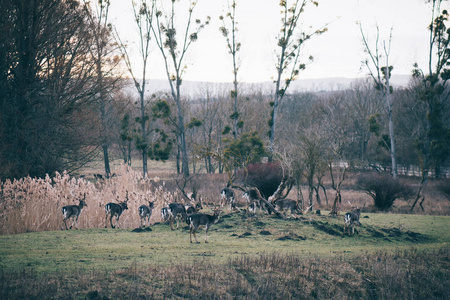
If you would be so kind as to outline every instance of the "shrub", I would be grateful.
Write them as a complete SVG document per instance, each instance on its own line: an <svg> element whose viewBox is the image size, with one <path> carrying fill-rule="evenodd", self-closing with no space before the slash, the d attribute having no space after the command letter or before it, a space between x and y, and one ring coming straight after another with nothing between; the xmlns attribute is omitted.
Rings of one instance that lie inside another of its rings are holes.
<svg viewBox="0 0 450 300"><path fill-rule="evenodd" d="M248 172L247 179L242 171L239 177L246 184L250 186L258 188L264 197L267 198L271 196L277 189L283 177L283 173L282 168L279 162L274 162L270 163L259 163L249 164L247 167Z"/></svg>
<svg viewBox="0 0 450 300"><path fill-rule="evenodd" d="M437 187L438 191L442 193L446 198L450 200L450 180L441 180L437 185Z"/></svg>
<svg viewBox="0 0 450 300"><path fill-rule="evenodd" d="M385 174L363 174L365 175L360 175L357 181L357 186L371 197L374 199L374 204L376 208L380 210L385 211L391 208L395 200L402 198L407 199L413 195L413 192L408 185L407 185L400 179L394 180L391 175Z"/></svg>

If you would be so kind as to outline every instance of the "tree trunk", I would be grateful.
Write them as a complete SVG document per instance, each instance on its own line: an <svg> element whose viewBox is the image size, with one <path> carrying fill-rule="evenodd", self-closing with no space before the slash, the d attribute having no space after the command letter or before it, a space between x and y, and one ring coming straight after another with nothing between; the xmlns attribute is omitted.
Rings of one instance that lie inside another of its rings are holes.
<svg viewBox="0 0 450 300"><path fill-rule="evenodd" d="M388 117L388 120L390 140L390 151L392 171L393 178L396 179L398 178L398 174L396 158L396 149L394 131L394 125L392 117L392 110L390 90L389 70L388 57L389 57L387 54L386 61L386 68L385 72L386 82L386 89L385 94Z"/></svg>
<svg viewBox="0 0 450 300"><path fill-rule="evenodd" d="M104 162L105 168L105 172L106 178L109 178L111 174L110 164L109 163L108 147L105 143L102 147L103 148Z"/></svg>
<svg viewBox="0 0 450 300"><path fill-rule="evenodd" d="M148 170L147 165L147 141L146 126L145 105L144 101L145 83L145 79L142 84L142 89L140 97L141 115L141 120L142 142L143 144L141 145L143 170L143 178L147 177Z"/></svg>

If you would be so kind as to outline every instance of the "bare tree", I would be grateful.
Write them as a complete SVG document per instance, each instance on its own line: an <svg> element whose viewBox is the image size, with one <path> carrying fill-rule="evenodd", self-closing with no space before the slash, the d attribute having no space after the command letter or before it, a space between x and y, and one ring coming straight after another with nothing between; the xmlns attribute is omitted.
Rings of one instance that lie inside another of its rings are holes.
<svg viewBox="0 0 450 300"><path fill-rule="evenodd" d="M448 158L450 151L450 144L447 137L450 136L450 130L447 125L442 121L441 108L443 102L448 100L450 96L450 90L446 84L450 78L450 30L446 25L449 19L449 12L445 9L441 11L441 4L446 0L428 0L432 5L432 18L429 27L429 44L428 75L420 68L417 63L414 65L413 76L420 79L421 85L419 91L419 98L426 104L426 129L421 142L418 144L421 155L422 167L422 177L416 198L411 208L411 212L418 201L422 196L422 202L425 200L421 193L423 186L427 181L427 178L430 168L434 167L438 175L440 164Z"/></svg>
<svg viewBox="0 0 450 300"><path fill-rule="evenodd" d="M278 46L276 67L275 90L273 97L271 119L269 122L270 130L270 142L269 151L273 153L275 149L275 137L277 121L278 108L291 82L297 79L301 70L306 69L306 64L302 62L302 51L304 43L309 40L315 35L324 33L327 29L324 27L309 33L303 31L300 27L300 19L308 3L318 6L318 2L309 0L296 0L291 4L286 0L282 0L280 3L282 17L281 22L281 32L278 38ZM309 62L313 60L313 56L309 56ZM284 74L287 75L282 84ZM271 154L269 160L274 159Z"/></svg>
<svg viewBox="0 0 450 300"><path fill-rule="evenodd" d="M231 5L228 5L228 11L225 17L220 15L220 19L222 22L222 26L219 28L222 34L226 39L228 51L232 57L233 75L234 76L233 81L234 90L230 91L230 95L234 103L233 108L233 112L230 116L233 122L233 135L235 140L237 140L238 132L238 125L240 115L238 109L238 99L239 95L238 88L238 72L239 68L237 58L237 53L241 47L241 43L238 42L236 35L238 30L237 26L236 15L236 0L233 0ZM229 19L230 24L228 25L230 29L227 28L226 19ZM242 121L239 124L242 128Z"/></svg>
<svg viewBox="0 0 450 300"><path fill-rule="evenodd" d="M111 26L108 21L108 17L110 4L110 0L102 0L92 3L84 0L84 8L89 19L93 37L93 44L90 49L96 66L96 75L98 91L96 101L100 114L100 120L101 126L100 133L101 145L103 152L105 174L108 179L111 173L108 150L110 142L110 131L111 125L108 119L108 111L109 105L112 99L113 89L115 84L119 78L119 74L115 72L120 61L119 56L116 52L116 47L111 30Z"/></svg>
<svg viewBox="0 0 450 300"><path fill-rule="evenodd" d="M180 39L177 38L178 27L175 21L176 13L176 1L171 1L170 11L167 15L163 15L163 10L159 9L155 12L156 24L151 29L155 38L157 46L161 53L165 64L166 72L171 91L172 97L176 105L177 111L177 133L179 146L182 158L182 173L185 178L189 177L189 163L185 132L185 124L181 93L180 89L182 82L182 78L186 68L184 64L185 55L190 47L198 38L199 33L209 22L210 18L203 22L199 19L193 19L193 13L199 0L190 2L188 11L187 22L180 32L183 32ZM152 5L156 8L156 0L152 0Z"/></svg>
<svg viewBox="0 0 450 300"><path fill-rule="evenodd" d="M372 159L369 154L370 142L374 134L377 135L377 130L374 130L373 126L377 126L377 124L373 124L370 120L376 120L376 117L382 112L384 100L380 98L377 91L373 89L372 80L368 78L367 78L353 82L349 90L345 91L343 97L347 98L342 104L342 108L346 113L345 120L352 120L346 123L349 125L347 135L352 137L352 139L347 146L347 156L360 161L364 163L368 162Z"/></svg>
<svg viewBox="0 0 450 300"><path fill-rule="evenodd" d="M122 54L128 70L131 76L139 95L140 113L138 120L140 124L140 136L136 138L136 146L142 154L143 172L143 177L147 177L148 171L147 163L148 157L148 140L147 125L148 115L146 115L147 106L146 99L146 89L147 71L151 49L150 43L153 27L153 19L155 7L155 1L152 1L150 8L147 4L147 1L142 0L138 3L134 2L132 6L134 15L134 20L137 26L139 36L138 43L140 57L142 60L142 66L140 78L136 77L127 48L121 40L119 35L116 30L116 35L121 46Z"/></svg>
<svg viewBox="0 0 450 300"><path fill-rule="evenodd" d="M371 49L368 41L363 31L362 24L359 23L360 30L366 52L369 56L370 61L366 59L365 64L369 72L375 83L376 89L380 91L385 100L386 112L388 118L389 130L390 144L387 145L390 152L393 178L396 179L398 175L396 157L396 151L394 131L394 126L392 114L392 100L391 98L392 88L389 83L393 67L389 65L389 59L393 28L391 28L388 45L386 45L386 41L383 41L383 45L385 61L384 67L381 61L381 57L379 46L379 27L375 26L377 30L375 48Z"/></svg>

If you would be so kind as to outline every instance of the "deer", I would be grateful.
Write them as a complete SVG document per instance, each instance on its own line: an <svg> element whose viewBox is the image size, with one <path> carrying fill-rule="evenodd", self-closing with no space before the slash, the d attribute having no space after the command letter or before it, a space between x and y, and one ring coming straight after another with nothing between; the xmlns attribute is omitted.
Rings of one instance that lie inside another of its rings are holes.
<svg viewBox="0 0 450 300"><path fill-rule="evenodd" d="M251 213L256 214L257 210L261 208L261 205L259 201L255 200L251 202L248 206L248 211Z"/></svg>
<svg viewBox="0 0 450 300"><path fill-rule="evenodd" d="M128 191L126 191L126 199L124 202L116 203L110 203L106 204L105 209L106 213L105 224L105 228L107 228L107 223L108 215L110 215L110 220L111 228L115 228L115 226L119 226L118 225L119 219L124 210L128 209L127 203L129 199L128 198ZM116 215L116 220L115 225L114 227L112 223L112 218Z"/></svg>
<svg viewBox="0 0 450 300"><path fill-rule="evenodd" d="M347 212L344 216L344 226L343 233L345 236L345 231L348 230L348 234L349 236L354 235L355 229L355 224L359 226L361 225L359 220L360 218L360 208L358 208L350 212ZM358 230L355 231L359 234Z"/></svg>
<svg viewBox="0 0 450 300"><path fill-rule="evenodd" d="M182 219L186 221L187 219L186 209L184 205L180 203L171 203L167 206L162 208L161 211L161 218L165 221L169 220L170 224L172 230L175 230L173 226L173 224L176 218L177 224L177 230L179 227L179 220Z"/></svg>
<svg viewBox="0 0 450 300"><path fill-rule="evenodd" d="M197 231L200 226L205 226L205 243L208 243L207 238L207 234L209 229L212 225L217 223L219 221L221 212L222 210L222 205L220 208L216 209L213 210L213 215L206 214L202 213L196 213L189 215L187 221L189 225L190 231L190 243L192 243L192 236L193 234L196 242L197 243L199 243L198 238L197 240L196 233Z"/></svg>
<svg viewBox="0 0 450 300"><path fill-rule="evenodd" d="M262 211L263 209L270 214L272 211L267 205L264 201L261 200L262 197L259 191L255 188L251 188L244 192L245 193L241 196L246 199L248 206L248 210L251 212L255 213L258 208Z"/></svg>
<svg viewBox="0 0 450 300"><path fill-rule="evenodd" d="M230 188L226 187L227 188L222 189L221 194L220 192L222 205L229 203L230 210L234 209L236 208L235 203L235 195L234 191Z"/></svg>
<svg viewBox="0 0 450 300"><path fill-rule="evenodd" d="M149 202L148 206L146 205L141 205L138 210L139 211L140 221L140 228L146 227L145 226L145 220L147 220L147 226L151 225L150 224L149 222L151 217L154 206L154 202L147 201ZM144 227L143 225L144 222Z"/></svg>
<svg viewBox="0 0 450 300"><path fill-rule="evenodd" d="M186 205L185 206L186 214L189 215L193 213L198 213L202 208L203 210L202 200L201 196L200 199L194 204L190 203Z"/></svg>
<svg viewBox="0 0 450 300"><path fill-rule="evenodd" d="M273 202L274 207L279 211L283 211L288 209L291 211L291 215L293 213L298 213L299 211L297 201L290 199L278 199Z"/></svg>
<svg viewBox="0 0 450 300"><path fill-rule="evenodd" d="M257 189L247 189L242 196L242 198L246 199L247 205L250 205L253 201L258 200L259 200L259 196L256 190Z"/></svg>
<svg viewBox="0 0 450 300"><path fill-rule="evenodd" d="M86 193L84 193L83 199L79 200L79 204L77 205L72 205L64 206L62 209L63 219L62 223L61 230L64 230L63 227L64 224L67 231L68 229L66 221L70 218L72 218L72 225L70 226L70 230L75 224L75 229L78 230L77 225L78 218L83 208L83 207L87 207L87 205L85 201L86 197Z"/></svg>

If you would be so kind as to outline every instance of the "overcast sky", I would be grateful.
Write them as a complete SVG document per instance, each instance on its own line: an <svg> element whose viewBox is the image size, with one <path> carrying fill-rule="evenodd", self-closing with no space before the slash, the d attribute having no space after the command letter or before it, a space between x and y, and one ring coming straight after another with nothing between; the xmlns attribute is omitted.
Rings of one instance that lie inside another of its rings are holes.
<svg viewBox="0 0 450 300"><path fill-rule="evenodd" d="M390 61L394 68L393 75L406 75L411 73L413 63L417 62L426 69L427 57L428 26L431 19L431 6L424 0L318 0L319 6L308 5L302 19L303 27L306 31L311 25L314 30L330 22L327 32L310 40L304 50L304 59L310 55L314 56L314 61L300 75L299 79L308 78L344 77L349 78L361 77L367 75L367 70L361 67L361 62L366 58L357 21L361 21L362 25L371 45L375 46L375 25L378 24L380 31L380 40L388 41L391 27L393 32ZM275 62L276 36L280 29L280 9L278 0L237 0L238 39L243 46L239 54L241 65L239 72L239 82L254 82L269 81L275 74ZM232 74L231 57L227 51L225 39L218 30L221 25L218 17L225 12L227 0L199 0L194 17L204 19L207 15L212 18L211 23L200 34L198 40L189 51L186 61L188 68L183 80L223 82L233 81ZM131 14L131 0L111 1L111 21L118 29L123 39L128 41L133 47L133 38L137 33ZM159 50L154 48L148 72L151 79L165 79L165 72ZM139 58L134 58L135 66L138 68ZM442 8L449 9L450 3L446 2Z"/></svg>

